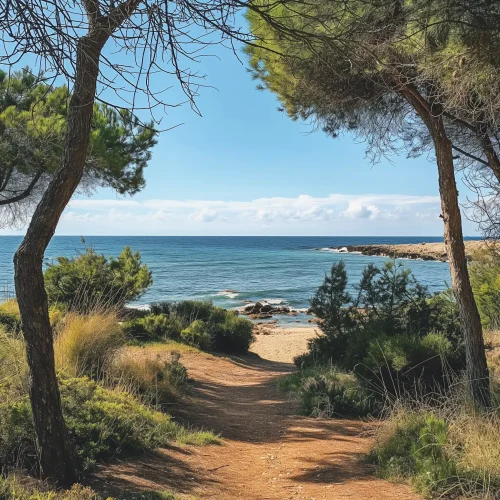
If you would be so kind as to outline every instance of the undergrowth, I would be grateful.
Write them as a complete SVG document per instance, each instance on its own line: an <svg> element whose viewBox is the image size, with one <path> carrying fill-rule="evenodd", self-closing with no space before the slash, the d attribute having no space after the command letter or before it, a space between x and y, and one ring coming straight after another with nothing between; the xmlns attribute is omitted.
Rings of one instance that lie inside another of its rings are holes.
<svg viewBox="0 0 500 500"><path fill-rule="evenodd" d="M395 402L389 414L381 426L377 440L377 444L371 454L372 461L378 465L378 473L381 477L393 480L407 480L425 497L439 495L443 496L495 500L500 498L500 407L484 413L477 411L467 397L464 385L459 384L448 394L433 395L433 399L406 399Z"/></svg>
<svg viewBox="0 0 500 500"><path fill-rule="evenodd" d="M354 374L344 372L332 366L323 366L320 365L300 370L280 378L277 383L280 389L293 395L299 406L301 413L308 416L329 417L346 415L353 416L364 416L378 413L380 404L373 394L362 387Z"/></svg>
<svg viewBox="0 0 500 500"><path fill-rule="evenodd" d="M0 500L179 500L179 497L173 493L166 491L159 491L121 492L113 496L103 495L97 492L91 488L80 484L76 484L69 490L55 490L48 484L38 480L24 476L18 475L11 475L5 478L0 477Z"/></svg>

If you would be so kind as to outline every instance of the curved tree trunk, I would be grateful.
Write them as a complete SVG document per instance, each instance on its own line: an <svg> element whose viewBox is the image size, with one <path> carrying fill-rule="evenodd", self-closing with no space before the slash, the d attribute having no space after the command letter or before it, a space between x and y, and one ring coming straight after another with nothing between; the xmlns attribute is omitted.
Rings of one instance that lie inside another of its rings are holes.
<svg viewBox="0 0 500 500"><path fill-rule="evenodd" d="M87 152L98 73L99 55L105 40L86 36L78 42L75 81L68 116L68 129L64 154L61 165L56 172L34 214L24 239L14 257L16 294L21 314L22 326L27 348L27 358L30 371L29 392L39 450L40 466L42 477L51 479L64 486L72 484L76 477L62 413L58 384L55 370L52 329L50 325L46 292L44 286L42 265L45 250L54 233L61 215L79 183L82 175Z"/></svg>
<svg viewBox="0 0 500 500"><path fill-rule="evenodd" d="M442 117L442 111L439 106L431 106L415 87L410 84L404 84L400 91L407 100L414 108L425 123L431 134L435 149L438 170L442 215L444 223L444 237L450 268L453 290L457 301L461 323L464 335L466 358L466 373L470 391L474 402L480 406L487 408L491 406L491 398L489 384L489 374L486 358L482 327L479 314L470 283L464 246L461 216L454 170L452 144L447 135Z"/></svg>

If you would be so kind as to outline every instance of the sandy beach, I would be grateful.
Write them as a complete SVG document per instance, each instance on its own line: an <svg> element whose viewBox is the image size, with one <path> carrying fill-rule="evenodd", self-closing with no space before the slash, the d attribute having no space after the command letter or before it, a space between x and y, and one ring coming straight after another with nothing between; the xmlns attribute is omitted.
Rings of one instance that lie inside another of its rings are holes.
<svg viewBox="0 0 500 500"><path fill-rule="evenodd" d="M255 337L255 341L251 347L251 351L263 358L276 362L287 363L293 363L293 359L297 356L308 351L307 345L309 339L313 338L321 332L317 325L309 326L299 326L283 327L275 325L257 325L254 329Z"/></svg>

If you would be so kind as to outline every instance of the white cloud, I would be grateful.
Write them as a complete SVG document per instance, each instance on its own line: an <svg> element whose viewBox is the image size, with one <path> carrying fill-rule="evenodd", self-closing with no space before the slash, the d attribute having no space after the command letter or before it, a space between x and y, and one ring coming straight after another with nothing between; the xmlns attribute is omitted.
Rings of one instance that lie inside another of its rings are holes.
<svg viewBox="0 0 500 500"><path fill-rule="evenodd" d="M331 234L357 235L384 234L388 235L407 234L442 234L442 221L436 217L440 212L439 196L416 196L400 194L366 194L358 195L334 194L324 197L316 197L303 194L296 197L270 197L244 201L226 200L174 200L166 199L132 200L108 199L104 200L90 199L80 199L72 200L58 227L58 234L151 234L193 234L250 234Z"/></svg>
<svg viewBox="0 0 500 500"><path fill-rule="evenodd" d="M367 219L374 218L375 215L380 213L379 209L374 205L366 206L361 202L356 200L350 202L347 209L339 213L339 217L350 219Z"/></svg>
<svg viewBox="0 0 500 500"><path fill-rule="evenodd" d="M214 221L217 217L218 215L217 211L216 211L212 209L206 208L204 209L189 215L192 220L204 222L210 222Z"/></svg>

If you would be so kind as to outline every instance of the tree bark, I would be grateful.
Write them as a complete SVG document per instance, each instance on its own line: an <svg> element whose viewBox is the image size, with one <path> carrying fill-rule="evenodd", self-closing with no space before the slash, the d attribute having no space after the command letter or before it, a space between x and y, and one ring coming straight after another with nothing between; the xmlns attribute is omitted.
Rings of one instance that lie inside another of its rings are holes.
<svg viewBox="0 0 500 500"><path fill-rule="evenodd" d="M55 231L58 222L63 211L81 180L88 148L100 53L107 37L104 33L90 33L79 40L77 47L75 82L68 114L68 128L65 149L61 164L49 185L34 214L24 239L14 256L16 294L21 315L22 327L27 349L27 359L30 371L29 392L39 452L40 470L43 478L50 478L62 486L71 485L77 478L68 441L62 411L54 360L53 335L49 319L47 297L44 286L42 263L45 250Z"/></svg>
<svg viewBox="0 0 500 500"><path fill-rule="evenodd" d="M464 334L466 361L466 374L471 395L475 403L482 407L487 408L491 406L491 398L489 384L489 374L486 358L482 328L479 314L473 294L468 272L463 236L461 216L454 170L452 144L447 135L442 116L442 111L439 106L432 106L419 92L412 84L403 84L400 91L420 116L430 131L435 149L438 170L442 215L444 223L444 237L450 268L453 290L457 301L461 323Z"/></svg>

